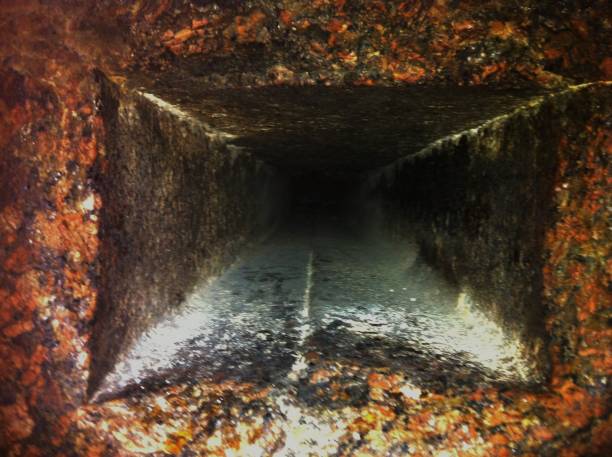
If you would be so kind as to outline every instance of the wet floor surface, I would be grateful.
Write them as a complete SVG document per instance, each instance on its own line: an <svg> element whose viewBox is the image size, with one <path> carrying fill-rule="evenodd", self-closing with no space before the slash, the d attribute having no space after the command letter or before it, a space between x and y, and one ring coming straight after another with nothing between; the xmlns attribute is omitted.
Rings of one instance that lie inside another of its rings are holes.
<svg viewBox="0 0 612 457"><path fill-rule="evenodd" d="M367 235L340 223L340 219L326 218L283 228L261 245L247 253L221 276L196 288L179 314L170 316L141 339L106 379L100 391L101 397L159 387L191 379L248 382L290 390L322 361L331 359L361 366L384 367L404 373L413 385L441 391L451 385L475 386L490 383L524 383L530 380L529 371L522 359L518 343L472 306L468 295L457 290L419 257L417 247L409 240L398 241Z"/></svg>
<svg viewBox="0 0 612 457"><path fill-rule="evenodd" d="M182 312L149 331L108 378L97 401L79 411L79 438L87 450L106 450L104 455L296 457L313 456L557 456L570 443L578 450L584 441L574 433L605 413L605 400L568 381L552 391L532 384L513 339L473 309L468 296L454 288L421 260L410 240L401 242L366 236L332 220L312 220L276 234L244 256L217 279L194 290ZM606 422L597 427L605 437Z"/></svg>

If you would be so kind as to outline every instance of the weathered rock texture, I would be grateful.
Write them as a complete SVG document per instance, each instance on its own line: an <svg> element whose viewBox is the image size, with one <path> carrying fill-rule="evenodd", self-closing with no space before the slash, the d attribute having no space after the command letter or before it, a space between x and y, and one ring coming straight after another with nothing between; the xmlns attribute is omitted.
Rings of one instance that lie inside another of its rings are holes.
<svg viewBox="0 0 612 457"><path fill-rule="evenodd" d="M127 455L139 452L179 454L188 445L219 454L225 447L271 436L254 427L238 436L230 416L217 408L202 420L190 414L190 394L209 403L241 391L237 386L203 386L203 391L176 385L163 392L100 407L84 405L91 364L88 347L99 294L96 272L100 264L99 226L104 202L91 177L100 172L95 165L103 149L104 120L99 114L94 68L116 75L127 69L155 74L171 70L187 84L194 77L218 86L315 83L398 84L437 82L460 84L554 85L609 77L611 61L607 46L610 33L606 1L528 2L485 1L345 2L341 1L231 2L142 1L133 3L111 0L96 2L6 0L0 4L0 451L8 455ZM552 341L552 379L547 393L482 391L432 396L417 405L407 404L398 416L374 398L361 411L351 430L370 437L353 443L354 433L346 436L345 454L360 449L381 456L386 437L402 437L417 443L439 442L441 432L460 438L465 431L481 444L480 455L510 455L511 451L534 455L603 455L611 437L608 404L598 378L610 375L609 336L609 242L602 194L609 191L610 120L603 113L565 124L558 150L558 173L554 184L557 215L545 236L544 291L551 308L547 320ZM240 398L258 407L267 400L265 391ZM224 418L223 429L196 427L217 416ZM375 380L372 388L392 392L394 384ZM266 442L267 449L277 449L279 435ZM159 408L166 397L173 401L169 409ZM451 439L445 449L458 449ZM487 406L472 406L483 399Z"/></svg>
<svg viewBox="0 0 612 457"><path fill-rule="evenodd" d="M554 211L553 225L547 227L544 243L544 296L549 310L546 322L547 331L552 337L550 350L553 363L551 383L554 387L569 377L592 391L601 390L610 394L610 377L612 373L612 358L610 351L612 344L612 295L611 286L612 276L610 223L612 207L612 182L610 161L612 156L611 107L610 84L602 92L595 88L590 89L587 94L591 108L568 101L566 112L573 117L560 126L561 132L557 150L558 163L554 184Z"/></svg>
<svg viewBox="0 0 612 457"><path fill-rule="evenodd" d="M545 316L556 311L552 302L544 297L545 236L558 218L556 192L561 192L557 178L566 160L581 161L594 159L572 157L572 152L561 147L562 143L581 141L583 134L578 128L597 116L606 116L604 111L610 100L610 86L592 86L574 89L532 101L527 106L475 129L439 142L416 155L408 156L372 173L369 179L370 189L384 207L385 224L398 234L415 233L425 256L444 270L451 279L467 291L488 314L522 336L526 349L526 356L535 358L542 371L546 373ZM605 196L600 192L596 210L605 211ZM574 326L569 316L562 325L565 333ZM607 162L606 152L601 149L598 156L603 166ZM577 348L572 344L564 349L577 357ZM604 232L593 235L604 244ZM554 334L558 341L564 338L560 334Z"/></svg>
<svg viewBox="0 0 612 457"><path fill-rule="evenodd" d="M325 84L387 84L424 83L483 84L494 83L556 85L602 77L610 72L610 62L606 47L611 27L605 16L606 1L525 1L521 2L432 0L400 1L286 0L279 2L257 0L250 2L226 1L214 3L182 1L168 1L150 5L144 2L130 12L137 24L130 36L136 44L138 58L135 68L174 71L185 77L202 78L212 85Z"/></svg>
<svg viewBox="0 0 612 457"><path fill-rule="evenodd" d="M228 148L220 134L207 128L193 118L152 95L116 86L103 79L100 103L105 130L105 153L99 162L97 175L102 201L100 241L101 247L99 284L100 290L93 331L93 363L90 388L95 388L104 374L113 367L119 354L128 348L133 340L167 311L179 305L195 283L218 273L233 260L240 248L271 231L282 208L283 184L273 169L245 152Z"/></svg>
<svg viewBox="0 0 612 457"><path fill-rule="evenodd" d="M84 402L90 362L87 346L91 333L90 323L97 303L97 290L94 273L99 245L98 232L100 199L88 174L97 158L102 134L102 121L95 109L96 86L86 73L75 71L64 73L58 85L52 78L33 77L3 64L0 71L2 120L0 131L0 390L0 453L11 455L43 455L42 449L53 456L53 446L62 442L74 420L71 413Z"/></svg>

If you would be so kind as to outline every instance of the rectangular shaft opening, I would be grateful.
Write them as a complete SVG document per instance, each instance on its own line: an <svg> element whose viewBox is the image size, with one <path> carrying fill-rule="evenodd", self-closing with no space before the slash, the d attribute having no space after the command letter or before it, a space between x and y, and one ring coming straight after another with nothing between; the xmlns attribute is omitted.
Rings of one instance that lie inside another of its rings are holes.
<svg viewBox="0 0 612 457"><path fill-rule="evenodd" d="M99 178L106 202L103 238L106 242L101 271L102 303L96 320L93 344L94 366L91 391L103 396L192 377L292 382L307 368L311 358L352 360L364 364L399 367L411 372L415 382L438 386L486 383L539 383L548 371L541 296L542 242L549 209L554 173L554 125L532 125L520 116L452 137L414 155L371 167L357 166L339 149L344 135L318 136L315 142L295 146L301 160L278 160L295 130L283 130L284 124L269 124L265 136L272 140L265 155L258 152L261 138L247 141L207 125L189 109L181 109L150 93L117 88L106 80L102 103L112 132L107 139L107 154L112 157L113 170L101 169ZM534 141L530 135L534 128L549 129L551 141ZM335 150L344 161L328 159ZM273 126L286 137L269 134ZM377 117L377 130L385 123Z"/></svg>

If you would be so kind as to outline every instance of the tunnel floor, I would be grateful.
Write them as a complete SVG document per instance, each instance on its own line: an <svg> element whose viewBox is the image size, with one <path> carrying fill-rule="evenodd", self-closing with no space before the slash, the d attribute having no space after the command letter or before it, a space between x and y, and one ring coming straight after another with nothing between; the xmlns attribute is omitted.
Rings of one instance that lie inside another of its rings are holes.
<svg viewBox="0 0 612 457"><path fill-rule="evenodd" d="M284 389L298 381L323 358L369 366L385 367L405 373L414 385L441 392L451 385L474 387L481 384L519 384L533 381L521 354L519 342L475 309L468 294L459 290L423 261L414 241L392 239L364 230L341 215L321 214L294 219L261 244L251 249L223 274L211 281L202 281L188 297L181 311L168 317L143 336L106 379L98 393L98 397L108 397L193 379L232 380L272 385Z"/></svg>
<svg viewBox="0 0 612 457"><path fill-rule="evenodd" d="M483 449L491 449L492 442L482 434L499 437L499 424L522 422L509 433L521 433L525 430L545 430L540 414L526 409L540 388L532 378L516 340L471 307L469 297L423 261L414 242L389 238L368 230L344 214L330 214L295 219L241 257L218 278L200 283L187 298L181 312L167 317L142 337L107 377L90 406L82 412L81 427L84 433L111 434L130 451L151 455L270 455L291 457L329 455L444 455L460 446L465 455L485 455Z"/></svg>

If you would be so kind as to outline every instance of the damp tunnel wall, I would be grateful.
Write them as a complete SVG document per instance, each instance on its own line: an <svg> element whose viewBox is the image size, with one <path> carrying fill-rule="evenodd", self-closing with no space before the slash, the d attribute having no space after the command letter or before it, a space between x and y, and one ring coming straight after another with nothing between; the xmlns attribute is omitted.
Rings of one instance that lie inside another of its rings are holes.
<svg viewBox="0 0 612 457"><path fill-rule="evenodd" d="M593 129L602 125L602 111L610 95L608 86L596 84L542 97L511 113L494 119L477 128L443 139L414 155L403 158L369 173L362 192L374 220L378 220L379 229L400 237L414 235L425 258L470 297L472 304L522 341L524 355L541 381L550 375L551 355L558 365L560 350L566 363L579 358L579 344L570 333L581 324L574 314L562 324L556 320L559 288L552 290L550 272L557 269L559 247L551 247L554 232L566 210L568 177L574 175L576 197L587 192L585 179L590 167L602 166L607 160L605 146L595 153L584 143ZM574 254L580 263L588 264L599 282L605 267L587 254ZM601 231L603 213L599 210L588 224ZM606 236L602 233L594 237L600 244ZM604 203L600 198L595 208Z"/></svg>
<svg viewBox="0 0 612 457"><path fill-rule="evenodd" d="M99 73L101 89L100 103L106 130L104 157L99 160L95 176L105 208L101 213L101 249L99 273L100 299L93 323L90 393L94 391L104 376L136 338L149 328L160 318L182 303L196 281L216 275L233 261L241 249L263 237L274 228L284 205L284 180L274 169L245 152L227 146L221 135L150 94L119 86Z"/></svg>

